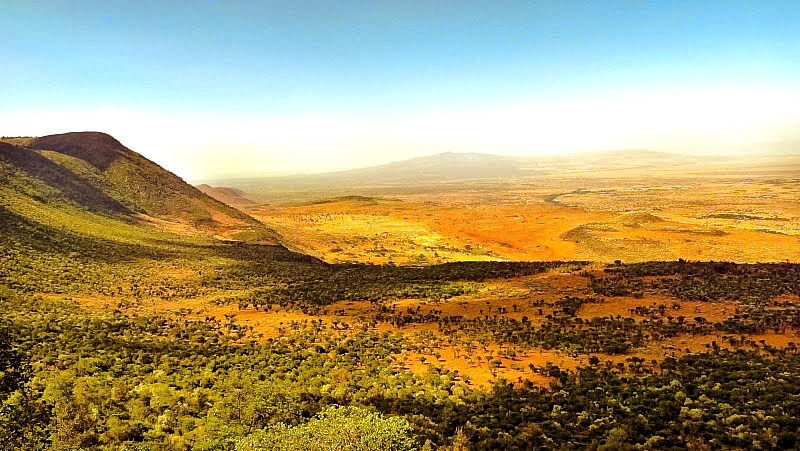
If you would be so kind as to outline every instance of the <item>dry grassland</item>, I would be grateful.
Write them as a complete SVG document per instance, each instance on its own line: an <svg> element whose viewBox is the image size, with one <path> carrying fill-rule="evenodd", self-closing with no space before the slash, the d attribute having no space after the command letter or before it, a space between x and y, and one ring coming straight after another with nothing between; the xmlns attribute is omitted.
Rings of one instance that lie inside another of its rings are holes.
<svg viewBox="0 0 800 451"><path fill-rule="evenodd" d="M463 260L587 260L609 262L619 259L625 262L686 259L743 262L800 261L800 182L791 180L765 181L705 182L672 185L612 184L606 182L598 189L575 188L575 184L565 182L527 188L518 184L480 190L458 189L420 194L395 193L388 196L355 200L322 199L317 203L272 205L250 210L250 214L278 229L286 241L301 250L330 262L354 261L380 263L421 264Z"/></svg>

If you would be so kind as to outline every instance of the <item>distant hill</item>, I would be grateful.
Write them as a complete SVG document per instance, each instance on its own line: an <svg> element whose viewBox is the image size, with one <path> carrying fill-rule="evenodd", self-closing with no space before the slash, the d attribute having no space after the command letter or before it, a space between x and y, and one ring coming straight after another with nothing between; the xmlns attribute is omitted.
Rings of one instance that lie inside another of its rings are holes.
<svg viewBox="0 0 800 451"><path fill-rule="evenodd" d="M537 171L531 166L529 158L472 153L460 153L446 152L439 154L400 161L373 167L349 170L319 175L318 178L339 179L349 179L363 183L375 183L402 182L410 180L427 181L453 180L479 178L512 177L531 175Z"/></svg>
<svg viewBox="0 0 800 451"><path fill-rule="evenodd" d="M54 208L76 208L113 216L126 222L134 216L184 226L183 230L226 236L233 236L241 232L264 239L277 239L277 234L253 218L205 194L158 165L126 147L109 135L96 132L82 132L46 136L27 140L24 147L0 141L0 174L6 207L18 207L16 213L25 216L25 209L18 206L28 203L45 205ZM35 217L27 218L35 222Z"/></svg>
<svg viewBox="0 0 800 451"><path fill-rule="evenodd" d="M196 186L197 189L211 197L216 199L224 203L235 207L240 206L251 206L255 204L255 202L245 197L246 193L240 190L234 188L220 187L213 187L207 184L201 184Z"/></svg>
<svg viewBox="0 0 800 451"><path fill-rule="evenodd" d="M475 153L462 153L447 152L438 154L399 161L377 166L317 174L265 178L261 180L281 184L317 184L350 185L426 183L432 183L444 181L484 178L518 177L534 175L541 172L533 164L533 160L525 157L503 156Z"/></svg>

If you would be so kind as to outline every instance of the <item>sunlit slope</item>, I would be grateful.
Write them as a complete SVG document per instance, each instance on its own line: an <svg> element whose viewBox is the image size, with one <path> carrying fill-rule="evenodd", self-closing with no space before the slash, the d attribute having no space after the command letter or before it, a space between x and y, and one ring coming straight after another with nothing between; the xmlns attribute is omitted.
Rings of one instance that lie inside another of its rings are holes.
<svg viewBox="0 0 800 451"><path fill-rule="evenodd" d="M54 162L72 171L92 186L116 199L132 211L163 219L187 224L199 229L219 233L225 233L235 229L258 228L267 236L266 228L257 221L243 213L204 194L175 175L126 147L107 134L92 132L83 132L47 136L35 139L29 146Z"/></svg>
<svg viewBox="0 0 800 451"><path fill-rule="evenodd" d="M119 263L158 260L174 255L183 247L208 244L215 239L206 235L189 236L165 232L136 219L125 205L88 183L81 177L31 150L0 142L0 256L0 284L15 288L46 292L80 292L87 284L87 280L116 282L130 277L129 271L120 271Z"/></svg>
<svg viewBox="0 0 800 451"><path fill-rule="evenodd" d="M95 132L80 132L34 138L24 147L2 143L2 161L6 166L3 172L14 171L17 182L3 184L21 193L26 193L36 186L34 198L49 204L59 200L92 211L129 216L135 214L184 233L220 235L224 237L271 241L277 240L277 235L265 226L249 216L204 194L175 175L126 147L109 135Z"/></svg>
<svg viewBox="0 0 800 451"><path fill-rule="evenodd" d="M219 201L232 206L251 206L256 203L245 197L245 193L239 190L233 188L219 187L213 187L206 184L201 184L196 186L197 189Z"/></svg>

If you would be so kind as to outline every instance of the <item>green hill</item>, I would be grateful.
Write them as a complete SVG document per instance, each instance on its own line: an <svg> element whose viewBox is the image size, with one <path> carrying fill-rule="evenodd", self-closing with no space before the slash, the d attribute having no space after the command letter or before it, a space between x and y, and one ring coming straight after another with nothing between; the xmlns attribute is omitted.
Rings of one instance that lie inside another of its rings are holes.
<svg viewBox="0 0 800 451"><path fill-rule="evenodd" d="M90 291L106 284L110 287L137 274L152 274L153 267L168 261L198 261L226 253L227 244L217 238L274 243L279 239L274 231L243 213L209 197L151 161L127 148L110 136L102 133L69 133L25 140L25 147L0 140L0 226L2 233L0 244L0 283L28 291L43 292ZM280 245L263 247L260 255L268 259L296 258Z"/></svg>
<svg viewBox="0 0 800 451"><path fill-rule="evenodd" d="M108 134L93 132L81 132L47 136L34 139L27 147L60 166L69 170L87 184L115 199L131 211L145 214L166 220L186 223L199 228L217 233L233 228L252 227L264 229L262 224L245 214L204 194L175 175L126 147ZM277 238L273 233L272 238Z"/></svg>
<svg viewBox="0 0 800 451"><path fill-rule="evenodd" d="M14 191L45 203L52 202L70 203L94 211L102 211L108 213L131 214L131 210L87 179L69 168L49 159L39 152L6 143L0 141L0 180L4 189Z"/></svg>

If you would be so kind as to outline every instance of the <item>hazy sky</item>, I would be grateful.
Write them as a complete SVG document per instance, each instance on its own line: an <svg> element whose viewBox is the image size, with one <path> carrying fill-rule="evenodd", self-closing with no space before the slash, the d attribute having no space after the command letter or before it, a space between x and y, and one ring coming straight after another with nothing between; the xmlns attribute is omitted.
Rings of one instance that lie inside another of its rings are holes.
<svg viewBox="0 0 800 451"><path fill-rule="evenodd" d="M303 172L371 165L445 151L471 151L519 155L620 148L683 149L727 149L743 143L780 141L800 138L800 1L743 1L382 1L279 1L3 0L0 6L0 135L35 135L88 130L104 131L188 180L276 172Z"/></svg>

